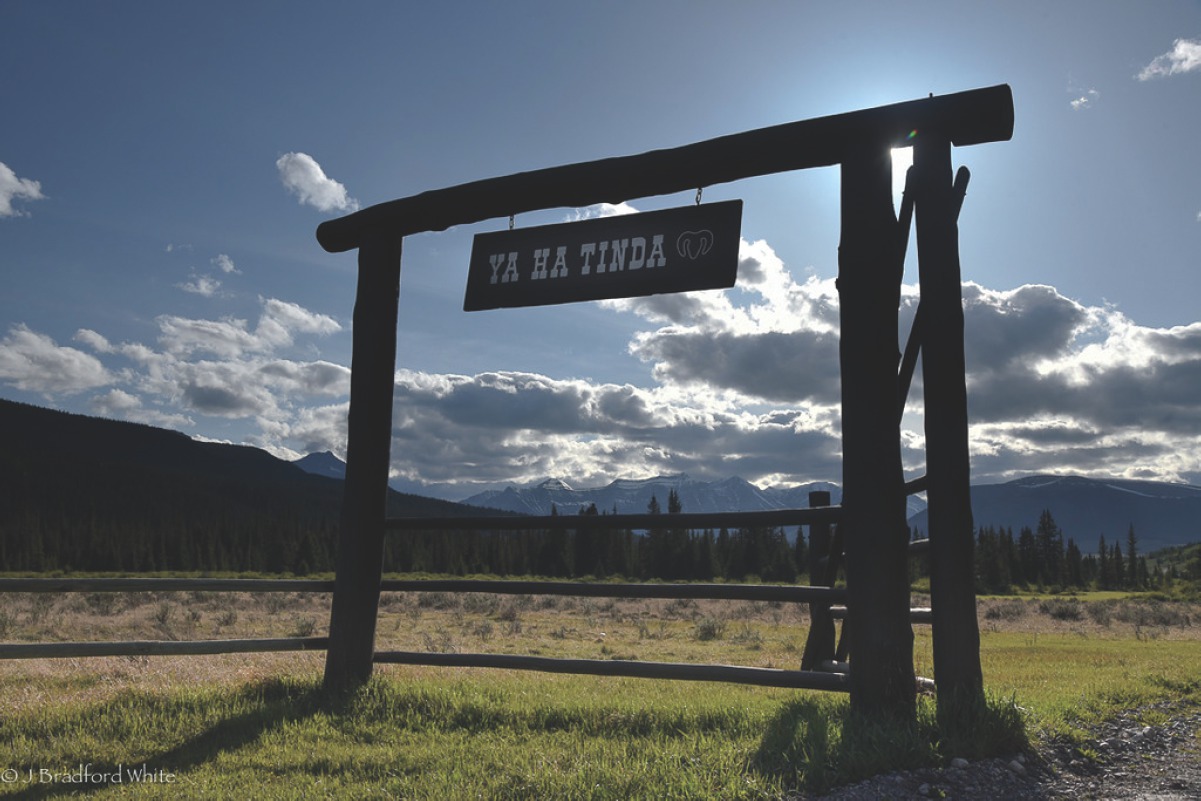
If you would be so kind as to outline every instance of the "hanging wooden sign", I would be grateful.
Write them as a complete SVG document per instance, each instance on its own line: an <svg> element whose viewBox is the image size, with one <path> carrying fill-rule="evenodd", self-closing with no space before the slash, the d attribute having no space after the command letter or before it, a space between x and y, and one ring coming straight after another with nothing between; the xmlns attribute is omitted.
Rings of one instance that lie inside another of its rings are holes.
<svg viewBox="0 0 1201 801"><path fill-rule="evenodd" d="M464 304L464 311L530 306L732 287L736 278L741 224L742 200L738 200L481 234L474 238Z"/></svg>

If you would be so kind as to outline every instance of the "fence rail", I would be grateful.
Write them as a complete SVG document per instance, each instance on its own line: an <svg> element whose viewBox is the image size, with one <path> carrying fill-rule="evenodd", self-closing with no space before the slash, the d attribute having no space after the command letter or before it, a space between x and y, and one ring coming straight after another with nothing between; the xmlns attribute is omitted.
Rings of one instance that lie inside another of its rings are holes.
<svg viewBox="0 0 1201 801"><path fill-rule="evenodd" d="M495 668L592 675L661 679L727 682L789 688L846 691L849 685L846 674L722 665L609 660L569 659L497 654L457 654L393 651L375 653L373 661L377 663L455 667Z"/></svg>
<svg viewBox="0 0 1201 801"><path fill-rule="evenodd" d="M465 592L506 594L559 595L587 597L685 599L709 599L763 601L844 603L847 596L844 588L817 587L793 585L718 584L650 584L626 583L527 581L456 579L452 580L383 580L380 590L398 592L418 591Z"/></svg>
<svg viewBox="0 0 1201 801"><path fill-rule="evenodd" d="M240 639L176 641L143 641L75 642L0 644L0 659L23 659L116 656L185 655L207 655L240 653L327 650L328 637L311 637L310 638Z"/></svg>
<svg viewBox="0 0 1201 801"><path fill-rule="evenodd" d="M688 529L751 528L838 523L843 513L840 505L814 508L773 510L754 512L589 515L563 514L546 516L506 515L459 517L402 517L385 519L385 528L390 531L517 530L627 529L640 530L663 529Z"/></svg>
<svg viewBox="0 0 1201 801"><path fill-rule="evenodd" d="M0 578L0 592L27 592L36 593L59 592L157 592L180 591L245 592L333 592L335 582L331 580L173 578L85 577L81 578Z"/></svg>

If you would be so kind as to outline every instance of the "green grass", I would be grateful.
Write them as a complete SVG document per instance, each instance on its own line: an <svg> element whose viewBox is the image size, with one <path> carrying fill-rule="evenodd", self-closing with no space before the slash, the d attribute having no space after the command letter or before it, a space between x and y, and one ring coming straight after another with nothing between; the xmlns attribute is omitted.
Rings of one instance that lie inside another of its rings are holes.
<svg viewBox="0 0 1201 801"><path fill-rule="evenodd" d="M1179 623L1138 630L1046 616L1032 600L1018 621L990 620L980 633L988 704L939 719L932 699L920 699L916 725L894 726L854 718L845 696L718 684L421 668L383 667L365 688L331 700L321 693L314 663L264 679L213 678L217 671L196 671L207 678L112 690L168 662L117 662L102 670L87 659L43 669L29 663L0 672L0 698L28 698L35 689L38 702L0 703L0 770L15 769L18 781L0 785L0 798L59 798L83 791L92 798L266 798L497 798L502 799L779 798L798 788L819 790L896 768L944 764L951 758L1014 754L1034 738L1069 738L1087 758L1084 728L1121 710L1170 699L1201 706L1201 644ZM533 599L512 612L521 634L503 634L509 610L501 599L485 613L496 629L487 639L471 633L480 622L438 595L398 596L381 616L381 636L395 638L443 630L480 651L555 648L554 655L596 656L611 648L646 658L722 661L743 659L795 664L797 632L771 608L731 607L722 636L704 640L701 628L717 608L675 605L642 616L642 605L543 606ZM174 783L74 784L23 780L41 770L70 774L86 764L92 775L143 766ZM915 631L915 665L920 675L932 675L930 629ZM252 599L241 599L242 618L250 616ZM23 622L29 610L14 605L14 615ZM57 627L75 618L58 611ZM1146 710L1147 725L1164 712ZM74 616L91 625L92 617L77 611Z"/></svg>
<svg viewBox="0 0 1201 801"><path fill-rule="evenodd" d="M924 702L917 728L868 725L850 716L845 697L719 685L503 674L415 678L404 672L376 679L361 690L333 700L322 697L316 680L272 680L236 687L185 688L165 694L125 691L106 703L53 707L6 717L0 725L0 767L14 767L23 778L42 769L68 773L87 763L94 774L141 766L175 777L174 784L128 783L97 788L94 797L165 798L613 798L774 798L799 785L818 787L866 776L898 763L935 764L943 760L932 703ZM48 799L70 787L50 782L0 784L0 793Z"/></svg>

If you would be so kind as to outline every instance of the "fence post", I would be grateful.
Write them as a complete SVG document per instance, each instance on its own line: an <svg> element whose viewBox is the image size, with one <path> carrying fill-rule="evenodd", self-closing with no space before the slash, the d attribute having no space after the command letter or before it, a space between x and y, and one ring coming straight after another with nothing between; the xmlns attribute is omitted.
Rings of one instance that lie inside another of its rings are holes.
<svg viewBox="0 0 1201 801"><path fill-rule="evenodd" d="M825 661L835 659L835 629L829 603L816 602L809 603L810 629L801 662L801 670L816 670ZM837 556L831 552L831 526L827 523L814 523L809 525L808 561L809 585L819 586L824 585L828 567L836 563ZM809 495L809 507L830 506L831 498L829 491L811 491ZM828 586L834 586L832 578ZM802 534L798 528L798 538Z"/></svg>
<svg viewBox="0 0 1201 801"><path fill-rule="evenodd" d="M350 407L348 417L347 466L336 563L336 573L324 683L326 690L337 690L365 683L372 673L375 634L380 588L389 468L402 239L377 228L365 232L359 245L357 290L354 307Z"/></svg>
<svg viewBox="0 0 1201 801"><path fill-rule="evenodd" d="M924 333L921 344L925 417L927 490L930 551L933 658L940 708L953 697L969 702L980 699L983 693L974 584L974 546L971 502L961 274L958 246L958 205L953 190L950 141L933 131L921 131L914 145L914 170L918 185L916 228Z"/></svg>
<svg viewBox="0 0 1201 801"><path fill-rule="evenodd" d="M898 226L892 203L890 150L885 142L868 142L846 157L841 168L841 233L839 249L840 355L842 382L843 481L843 520L848 594L847 634L851 667L850 681L852 710L869 715L912 720L916 713L912 628L909 619L906 524L899 420L896 411L899 359L898 319L903 262L897 246Z"/></svg>

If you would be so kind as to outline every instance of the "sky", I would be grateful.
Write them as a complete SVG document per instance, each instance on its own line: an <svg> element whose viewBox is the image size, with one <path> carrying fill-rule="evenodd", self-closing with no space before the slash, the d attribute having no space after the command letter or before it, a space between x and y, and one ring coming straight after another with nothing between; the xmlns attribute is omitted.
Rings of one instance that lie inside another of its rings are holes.
<svg viewBox="0 0 1201 801"><path fill-rule="evenodd" d="M638 2L581 3L239 2L177 3L8 0L0 8L0 397L75 412L172 428L200 439L256 445L287 459L326 449L344 457L356 253L326 254L314 238L318 223L379 203L482 178L675 146L777 124L1005 83L1014 91L1013 141L954 149L952 161L973 171L960 221L973 482L989 483L1041 472L1201 482L1201 4L1195 0L966 3ZM577 487L683 471L700 480L737 476L764 486L839 479L838 168L823 168L705 187L704 201L744 200L738 284L730 290L471 313L461 311L472 236L509 226L504 218L406 238L402 266L392 445L392 477L408 490L459 500L481 490L557 477ZM517 227L693 204L696 192L517 215ZM924 430L919 379L901 427L906 476L923 472ZM901 312L903 342L918 294L915 253L908 254Z"/></svg>

